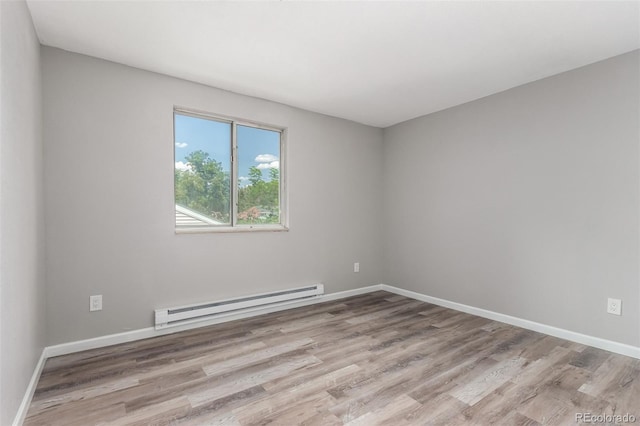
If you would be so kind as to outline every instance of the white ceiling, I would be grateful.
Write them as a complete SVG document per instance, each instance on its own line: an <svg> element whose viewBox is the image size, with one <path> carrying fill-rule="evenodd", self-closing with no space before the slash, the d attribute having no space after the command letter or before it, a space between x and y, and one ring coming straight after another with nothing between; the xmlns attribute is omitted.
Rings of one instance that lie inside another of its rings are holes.
<svg viewBox="0 0 640 426"><path fill-rule="evenodd" d="M475 2L271 2L97 1L27 1L42 44L109 60L213 86L375 126L383 127L466 102L532 81L640 48L640 2L601 1Z"/></svg>

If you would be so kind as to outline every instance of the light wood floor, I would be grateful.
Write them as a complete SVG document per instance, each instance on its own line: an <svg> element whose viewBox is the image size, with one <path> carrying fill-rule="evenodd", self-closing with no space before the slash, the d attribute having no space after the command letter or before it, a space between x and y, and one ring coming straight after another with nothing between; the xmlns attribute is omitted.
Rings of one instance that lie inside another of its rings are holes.
<svg viewBox="0 0 640 426"><path fill-rule="evenodd" d="M27 416L26 425L140 425L279 424L350 425L523 424L576 424L576 413L634 415L640 424L640 360L615 354L388 293L379 292L146 340L48 359Z"/></svg>

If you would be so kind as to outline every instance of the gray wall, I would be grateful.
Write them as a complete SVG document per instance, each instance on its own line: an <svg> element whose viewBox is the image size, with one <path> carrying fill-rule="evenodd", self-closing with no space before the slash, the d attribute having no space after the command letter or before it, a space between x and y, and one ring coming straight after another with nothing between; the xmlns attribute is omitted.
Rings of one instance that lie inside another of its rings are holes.
<svg viewBox="0 0 640 426"><path fill-rule="evenodd" d="M383 279L389 284L441 298L632 345L640 345L639 290L639 55L636 51L394 126L384 131L385 237ZM606 314L607 296L623 299L622 317Z"/></svg>
<svg viewBox="0 0 640 426"><path fill-rule="evenodd" d="M381 130L112 63L43 46L43 65L47 263L47 344L54 344L152 326L153 308L211 300L321 282L330 293L379 283L381 258L381 200L382 134ZM288 127L288 157L290 232L178 235L174 234L172 106L176 105ZM104 311L91 313L87 309L90 294L103 294ZM361 273L352 273L354 261L361 262Z"/></svg>
<svg viewBox="0 0 640 426"><path fill-rule="evenodd" d="M12 422L44 346L45 323L43 181L42 168L40 49L26 4L22 2L2 2L0 4L0 248L0 372L0 424L7 425Z"/></svg>

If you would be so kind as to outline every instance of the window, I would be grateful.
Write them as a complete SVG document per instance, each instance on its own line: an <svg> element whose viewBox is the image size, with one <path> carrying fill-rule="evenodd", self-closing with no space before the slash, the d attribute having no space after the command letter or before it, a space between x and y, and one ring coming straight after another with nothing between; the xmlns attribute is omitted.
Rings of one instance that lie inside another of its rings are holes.
<svg viewBox="0 0 640 426"><path fill-rule="evenodd" d="M176 109L174 113L175 206L176 232L190 232L206 230L220 231L285 230L283 146L284 142L284 129Z"/></svg>

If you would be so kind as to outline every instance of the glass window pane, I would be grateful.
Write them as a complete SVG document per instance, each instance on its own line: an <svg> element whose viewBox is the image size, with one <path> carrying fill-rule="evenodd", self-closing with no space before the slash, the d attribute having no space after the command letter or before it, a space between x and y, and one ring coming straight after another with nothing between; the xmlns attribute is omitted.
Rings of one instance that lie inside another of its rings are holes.
<svg viewBox="0 0 640 426"><path fill-rule="evenodd" d="M236 138L238 158L238 224L280 224L280 132L238 125Z"/></svg>
<svg viewBox="0 0 640 426"><path fill-rule="evenodd" d="M208 119L194 117L175 113L175 187L176 227L196 227L222 225L229 225L231 221L230 197L231 191L231 124Z"/></svg>

